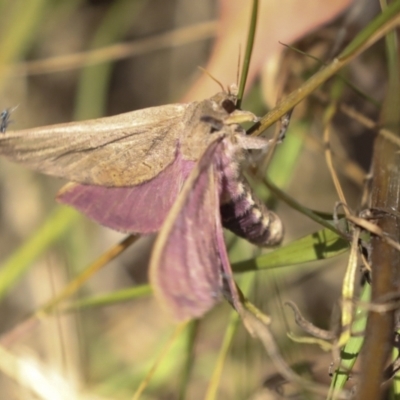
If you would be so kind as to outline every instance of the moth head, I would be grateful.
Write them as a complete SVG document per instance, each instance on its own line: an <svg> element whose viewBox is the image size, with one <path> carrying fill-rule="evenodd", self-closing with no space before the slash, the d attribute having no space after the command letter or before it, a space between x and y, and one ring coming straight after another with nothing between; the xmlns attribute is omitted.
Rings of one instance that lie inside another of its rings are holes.
<svg viewBox="0 0 400 400"><path fill-rule="evenodd" d="M227 86L227 90L223 90L222 94L226 95L224 101L223 99L221 105L229 115L230 114L236 109L238 91L238 87L236 83L232 83L231 85Z"/></svg>
<svg viewBox="0 0 400 400"><path fill-rule="evenodd" d="M212 106L212 107L215 111L219 111L223 113L231 114L236 110L236 106L237 98L235 94L232 94L228 92L220 92L215 95L211 98Z"/></svg>
<svg viewBox="0 0 400 400"><path fill-rule="evenodd" d="M237 99L236 94L225 91L223 92L219 92L204 103L203 114L200 119L204 122L208 123L211 127L211 133L221 130L224 125L236 125L245 122L257 122L258 118L251 112L237 109L236 106Z"/></svg>

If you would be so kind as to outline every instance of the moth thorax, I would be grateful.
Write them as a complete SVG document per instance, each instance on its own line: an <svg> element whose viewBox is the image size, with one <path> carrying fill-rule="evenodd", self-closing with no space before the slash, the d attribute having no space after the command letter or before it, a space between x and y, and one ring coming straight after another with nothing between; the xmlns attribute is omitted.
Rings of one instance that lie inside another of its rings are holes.
<svg viewBox="0 0 400 400"><path fill-rule="evenodd" d="M218 159L218 169L225 170L230 169L232 165L238 165L242 163L245 159L245 152L242 147L238 143L236 138L236 134L231 134L222 141L224 148L222 155L224 155ZM237 172L237 176L240 176L239 172Z"/></svg>

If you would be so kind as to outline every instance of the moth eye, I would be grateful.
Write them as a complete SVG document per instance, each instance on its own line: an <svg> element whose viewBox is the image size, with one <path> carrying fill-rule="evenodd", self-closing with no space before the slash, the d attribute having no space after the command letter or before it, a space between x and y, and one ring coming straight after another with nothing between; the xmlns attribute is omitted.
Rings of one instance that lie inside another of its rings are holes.
<svg viewBox="0 0 400 400"><path fill-rule="evenodd" d="M230 114L236 109L236 107L233 101L228 99L226 99L222 102L222 106L227 113Z"/></svg>
<svg viewBox="0 0 400 400"><path fill-rule="evenodd" d="M211 116L205 115L200 118L201 121L206 123L210 125L210 133L214 133L214 132L222 130L222 129L224 125L223 121L220 120Z"/></svg>

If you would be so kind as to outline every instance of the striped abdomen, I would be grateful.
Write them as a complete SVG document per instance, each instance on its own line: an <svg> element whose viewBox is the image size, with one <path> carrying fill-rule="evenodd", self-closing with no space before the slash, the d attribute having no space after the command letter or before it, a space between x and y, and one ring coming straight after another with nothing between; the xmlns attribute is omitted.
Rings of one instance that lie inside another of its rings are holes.
<svg viewBox="0 0 400 400"><path fill-rule="evenodd" d="M273 246L277 245L282 241L283 235L283 226L281 220L275 213L271 211L256 197L245 178L240 171L240 162L244 155L239 147L230 141L226 141L224 156L220 158L216 164L220 191L220 209L223 226L239 236L244 238L254 244L261 246Z"/></svg>
<svg viewBox="0 0 400 400"><path fill-rule="evenodd" d="M229 185L224 185L225 192L222 198L225 202L220 204L220 209L223 226L239 236L244 238L254 244L261 246L273 246L277 245L282 241L283 235L283 228L281 220L275 213L271 211L255 196L248 183L242 177L238 177L238 179L229 181Z"/></svg>

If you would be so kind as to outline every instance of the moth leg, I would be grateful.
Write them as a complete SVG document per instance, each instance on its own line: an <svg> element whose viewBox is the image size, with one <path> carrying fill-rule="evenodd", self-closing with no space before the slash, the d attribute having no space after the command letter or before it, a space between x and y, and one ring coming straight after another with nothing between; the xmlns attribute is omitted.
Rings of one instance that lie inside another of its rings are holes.
<svg viewBox="0 0 400 400"><path fill-rule="evenodd" d="M245 122L258 122L259 118L254 114L251 112L237 109L230 113L230 115L223 121L227 124L239 124Z"/></svg>
<svg viewBox="0 0 400 400"><path fill-rule="evenodd" d="M286 132L289 126L290 121L293 110L293 108L286 113L286 114L281 117L280 122L281 126L280 127L278 136L277 143L281 143L284 139L286 135Z"/></svg>
<svg viewBox="0 0 400 400"><path fill-rule="evenodd" d="M220 215L219 216L218 209L215 215L216 227L216 233L217 245L219 252L220 259L222 271L221 271L223 287L222 290L224 296L229 303L234 307L237 312L241 315L243 308L238 289L234 280L232 271L228 255L226 249Z"/></svg>

